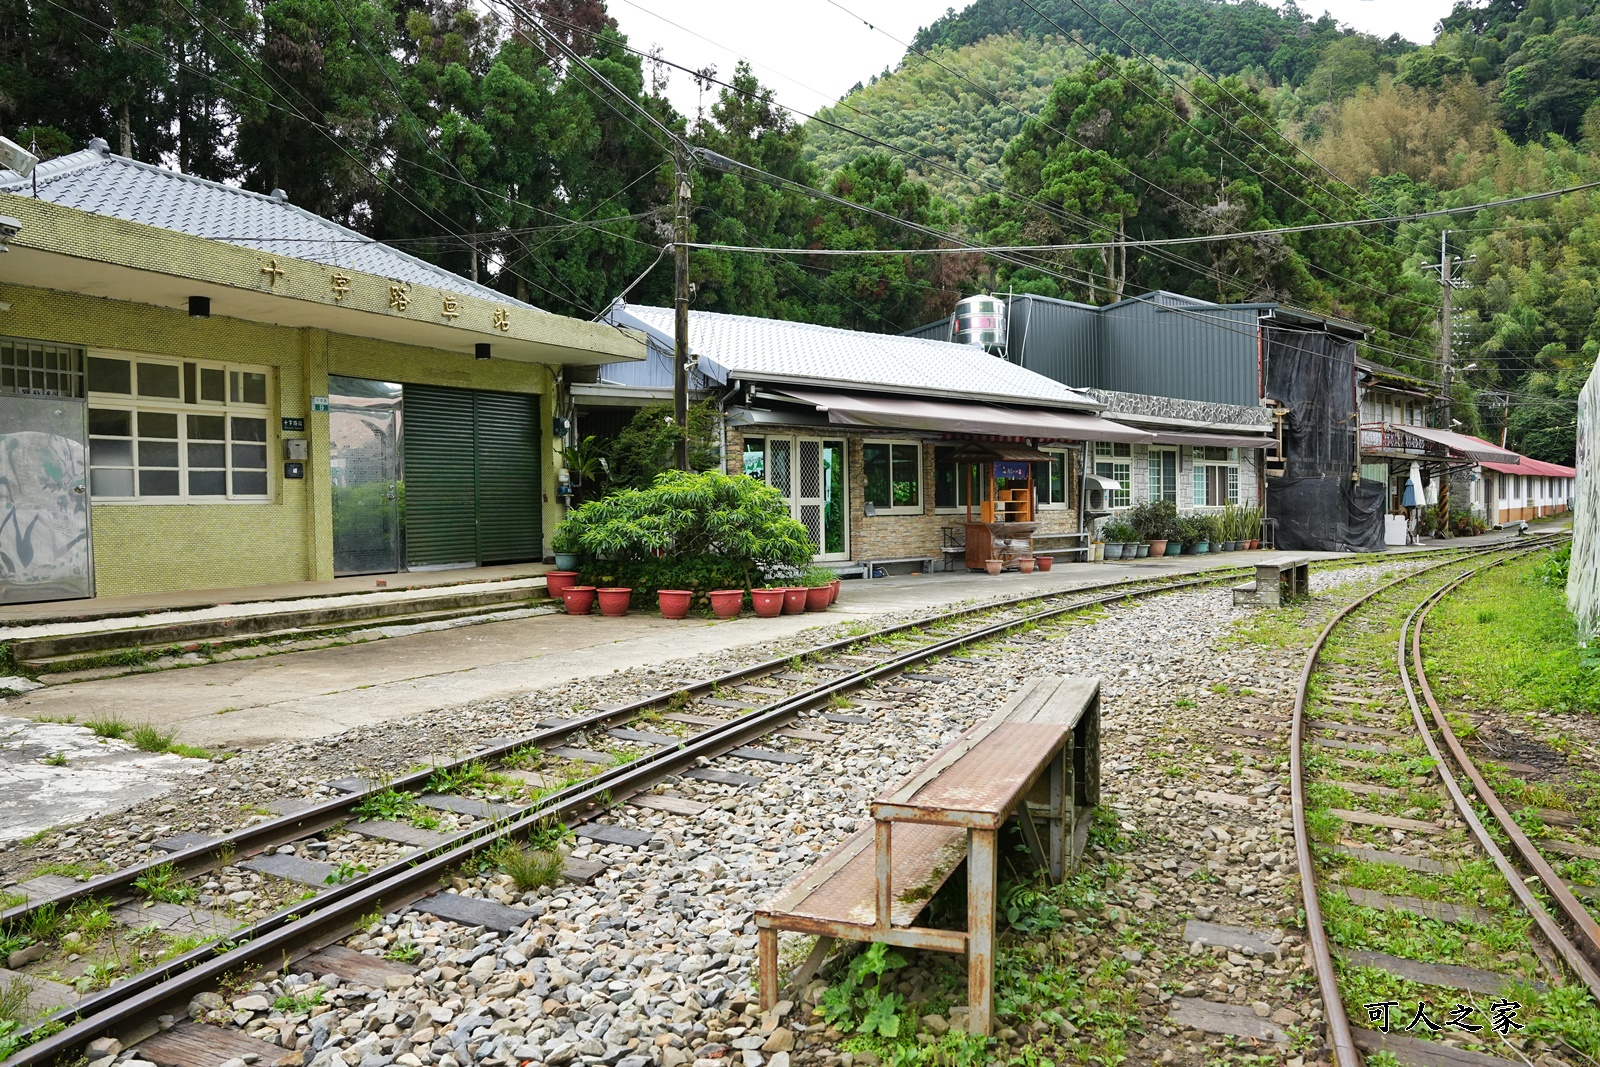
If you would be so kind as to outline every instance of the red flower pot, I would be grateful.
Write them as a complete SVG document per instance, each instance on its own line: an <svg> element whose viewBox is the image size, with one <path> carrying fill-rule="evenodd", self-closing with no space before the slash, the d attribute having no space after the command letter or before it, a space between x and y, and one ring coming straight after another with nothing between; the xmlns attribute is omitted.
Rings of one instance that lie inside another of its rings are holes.
<svg viewBox="0 0 1600 1067"><path fill-rule="evenodd" d="M751 595L755 614L762 618L770 618L778 616L783 612L786 588L775 588L753 589Z"/></svg>
<svg viewBox="0 0 1600 1067"><path fill-rule="evenodd" d="M658 591L658 602L663 618L677 620L686 618L691 605L693 594L691 590L669 590L663 589Z"/></svg>
<svg viewBox="0 0 1600 1067"><path fill-rule="evenodd" d="M830 582L830 605L837 601L842 583L840 579L836 578Z"/></svg>
<svg viewBox="0 0 1600 1067"><path fill-rule="evenodd" d="M783 613L788 614L797 614L805 611L808 591L805 587L790 587L785 590L785 595Z"/></svg>
<svg viewBox="0 0 1600 1067"><path fill-rule="evenodd" d="M1041 555L1035 558L1037 569L1041 572L1048 572L1053 565L1054 557L1049 555Z"/></svg>
<svg viewBox="0 0 1600 1067"><path fill-rule="evenodd" d="M831 583L829 585L807 588L806 605L806 611L817 612L825 611L829 605L831 593Z"/></svg>
<svg viewBox="0 0 1600 1067"><path fill-rule="evenodd" d="M596 595L596 588L592 586L573 586L563 591L562 596L568 615L588 615L592 608Z"/></svg>
<svg viewBox="0 0 1600 1067"><path fill-rule="evenodd" d="M618 617L625 615L628 611L631 595L631 587L598 588L597 592L601 613L604 616Z"/></svg>
<svg viewBox="0 0 1600 1067"><path fill-rule="evenodd" d="M564 591L576 585L578 574L574 571L557 571L546 572L547 588L547 594L552 598L561 599Z"/></svg>
<svg viewBox="0 0 1600 1067"><path fill-rule="evenodd" d="M744 592L739 589L712 590L709 595L712 609L717 617L723 619L732 619L738 616L742 608Z"/></svg>

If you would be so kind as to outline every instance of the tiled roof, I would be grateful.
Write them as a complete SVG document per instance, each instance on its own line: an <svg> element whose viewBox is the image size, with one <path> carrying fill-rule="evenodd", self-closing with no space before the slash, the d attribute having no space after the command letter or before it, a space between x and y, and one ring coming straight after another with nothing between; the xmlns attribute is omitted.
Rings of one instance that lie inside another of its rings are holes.
<svg viewBox="0 0 1600 1067"><path fill-rule="evenodd" d="M491 300L504 305L532 307L298 207L281 198L251 192L114 155L97 140L90 148L39 164L35 172L39 199L91 213L114 217L244 247ZM0 167L0 191L31 197L35 182Z"/></svg>
<svg viewBox="0 0 1600 1067"><path fill-rule="evenodd" d="M929 339L870 333L795 322L707 312L690 312L690 346L702 372L721 383L733 379L825 385L858 390L1094 409L1102 406L1090 396L974 347ZM616 303L606 316L620 325L641 327L661 338L672 338L673 309Z"/></svg>

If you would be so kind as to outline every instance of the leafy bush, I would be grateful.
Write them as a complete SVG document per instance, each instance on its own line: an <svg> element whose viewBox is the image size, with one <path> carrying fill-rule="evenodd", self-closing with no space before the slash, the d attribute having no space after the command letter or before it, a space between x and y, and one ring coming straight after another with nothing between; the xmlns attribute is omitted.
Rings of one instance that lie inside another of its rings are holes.
<svg viewBox="0 0 1600 1067"><path fill-rule="evenodd" d="M1147 541L1172 539L1179 516L1174 502L1163 499L1141 504L1133 508L1129 516L1131 525L1139 537Z"/></svg>
<svg viewBox="0 0 1600 1067"><path fill-rule="evenodd" d="M649 488L628 490L577 507L558 530L558 536L593 561L580 574L585 584L607 574L615 581L623 566L659 559L684 560L713 556L737 565L739 580L726 583L748 589L763 568L778 565L805 567L816 551L805 528L790 516L787 501L774 489L745 475L730 476L717 472L664 471ZM696 587L691 584L654 585L651 589ZM678 575L679 583L691 575Z"/></svg>
<svg viewBox="0 0 1600 1067"><path fill-rule="evenodd" d="M1206 537L1204 524L1200 516L1184 516L1179 518L1176 527L1176 535L1184 547L1193 547Z"/></svg>

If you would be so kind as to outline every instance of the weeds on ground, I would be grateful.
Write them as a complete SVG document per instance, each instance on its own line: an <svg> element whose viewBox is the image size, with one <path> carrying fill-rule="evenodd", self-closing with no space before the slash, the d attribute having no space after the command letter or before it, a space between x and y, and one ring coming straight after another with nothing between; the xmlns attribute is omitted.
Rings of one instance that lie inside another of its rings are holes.
<svg viewBox="0 0 1600 1067"><path fill-rule="evenodd" d="M113 869L111 865L103 861L56 861L42 864L33 868L30 877L51 876L79 879L86 879L109 872Z"/></svg>
<svg viewBox="0 0 1600 1067"><path fill-rule="evenodd" d="M46 765L59 767L67 765L68 761L67 757L64 752L55 752L43 758L40 762Z"/></svg>
<svg viewBox="0 0 1600 1067"><path fill-rule="evenodd" d="M486 783L488 776L487 768L482 762L474 761L453 768L435 767L424 786L424 792L441 794L458 793L471 788L480 787Z"/></svg>
<svg viewBox="0 0 1600 1067"><path fill-rule="evenodd" d="M339 885L351 880L368 870L366 865L352 863L348 861L341 861L324 879L326 885Z"/></svg>
<svg viewBox="0 0 1600 1067"><path fill-rule="evenodd" d="M286 1015L293 1014L309 1014L312 1008L323 1003L327 988L316 983L304 992L292 994L286 993L279 996L273 1001L273 1009Z"/></svg>
<svg viewBox="0 0 1600 1067"><path fill-rule="evenodd" d="M148 722L133 726L127 737L139 750L154 753L162 753L168 751L176 737L176 730L166 731Z"/></svg>
<svg viewBox="0 0 1600 1067"><path fill-rule="evenodd" d="M417 807L416 797L412 794L386 787L369 796L353 807L350 812L360 821L378 820L397 821L407 819Z"/></svg>
<svg viewBox="0 0 1600 1067"><path fill-rule="evenodd" d="M557 851L540 849L509 840L501 840L486 853L488 863L511 877L519 891L526 892L555 885L561 880L564 868L564 859Z"/></svg>
<svg viewBox="0 0 1600 1067"><path fill-rule="evenodd" d="M129 725L116 716L104 716L88 719L84 724L95 736L107 739L123 739L129 731Z"/></svg>
<svg viewBox="0 0 1600 1067"><path fill-rule="evenodd" d="M398 962L409 964L418 962L423 957L423 948L415 942L402 942L397 944L384 954L384 958Z"/></svg>
<svg viewBox="0 0 1600 1067"><path fill-rule="evenodd" d="M169 864L163 864L148 869L133 882L134 887L150 899L166 903L177 904L185 903L195 896L195 890L190 886L185 884L175 868Z"/></svg>

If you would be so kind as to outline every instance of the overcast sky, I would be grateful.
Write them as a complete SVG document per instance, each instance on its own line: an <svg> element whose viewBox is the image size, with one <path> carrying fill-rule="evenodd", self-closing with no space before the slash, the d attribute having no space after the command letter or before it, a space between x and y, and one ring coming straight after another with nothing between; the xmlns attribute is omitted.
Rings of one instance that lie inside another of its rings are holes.
<svg viewBox="0 0 1600 1067"><path fill-rule="evenodd" d="M608 8L635 48L661 47L664 58L696 69L713 64L719 77L727 76L741 57L749 60L762 83L775 89L780 103L808 112L835 101L854 84L897 64L915 30L937 19L949 6L962 6L959 0L632 0L609 0ZM1325 10L1352 27L1381 36L1397 33L1420 44L1432 41L1434 24L1453 7L1454 0L1302 0L1302 10L1318 14ZM690 76L673 71L667 92L680 111L692 116L702 99ZM714 90L703 98L707 107L715 98Z"/></svg>

